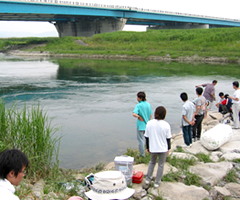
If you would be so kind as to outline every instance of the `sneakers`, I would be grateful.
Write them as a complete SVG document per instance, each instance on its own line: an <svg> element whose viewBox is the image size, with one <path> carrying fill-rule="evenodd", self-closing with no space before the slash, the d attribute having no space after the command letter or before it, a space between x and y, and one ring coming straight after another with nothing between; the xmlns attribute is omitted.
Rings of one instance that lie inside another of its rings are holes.
<svg viewBox="0 0 240 200"><path fill-rule="evenodd" d="M147 185L151 183L149 182L151 181L145 180L145 184L147 184Z"/></svg>
<svg viewBox="0 0 240 200"><path fill-rule="evenodd" d="M155 183L154 184L154 188L158 188L159 186L159 184Z"/></svg>

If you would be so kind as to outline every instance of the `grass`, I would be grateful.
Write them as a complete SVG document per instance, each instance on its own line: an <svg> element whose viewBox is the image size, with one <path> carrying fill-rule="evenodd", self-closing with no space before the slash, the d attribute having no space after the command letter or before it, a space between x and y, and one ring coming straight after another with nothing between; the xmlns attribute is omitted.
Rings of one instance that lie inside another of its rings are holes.
<svg viewBox="0 0 240 200"><path fill-rule="evenodd" d="M58 154L60 142L60 138L53 135L59 129L51 126L51 121L48 117L46 113L43 112L39 105L29 109L25 106L22 110L17 110L15 104L8 108L7 109L3 100L0 103L0 131L1 151L7 148L11 149L16 148L24 152L30 161L30 165L27 170L27 176L38 178L42 178L53 177L58 176Z"/></svg>
<svg viewBox="0 0 240 200"><path fill-rule="evenodd" d="M178 30L174 29L164 30L149 30L145 32L140 32L122 31L110 33L97 34L91 37L73 37L51 38L29 38L15 39L17 38L0 39L0 49L5 49L12 45L20 45L47 43L46 47L39 47L32 50L44 51L48 51L55 54L89 54L116 55L128 55L139 56L143 58L146 58L150 56L164 56L169 55L173 58L177 58L183 56L192 56L197 55L201 57L227 57L231 62L235 62L239 59L240 39L240 28L212 28L210 29L192 29ZM86 46L80 45L75 41L81 40L87 44Z"/></svg>
<svg viewBox="0 0 240 200"><path fill-rule="evenodd" d="M198 153L194 155L198 158L198 160L201 162L208 163L213 162L210 158L210 156L206 154L202 153Z"/></svg>
<svg viewBox="0 0 240 200"><path fill-rule="evenodd" d="M185 171L187 171L189 167L190 166L194 165L197 162L196 159L192 158L188 159L177 158L176 156L168 156L167 158L167 162L178 169Z"/></svg>
<svg viewBox="0 0 240 200"><path fill-rule="evenodd" d="M231 169L224 178L224 182L225 181L228 183L232 182L237 183L238 181L238 176L235 169Z"/></svg>

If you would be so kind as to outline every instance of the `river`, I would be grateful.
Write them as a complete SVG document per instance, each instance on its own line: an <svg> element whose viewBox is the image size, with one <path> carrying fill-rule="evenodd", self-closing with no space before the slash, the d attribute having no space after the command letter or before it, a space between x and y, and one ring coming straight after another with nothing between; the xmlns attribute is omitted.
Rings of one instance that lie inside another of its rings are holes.
<svg viewBox="0 0 240 200"><path fill-rule="evenodd" d="M137 148L136 129L136 119L132 117L132 112L137 102L136 95L138 91L145 91L147 96L147 101L151 104L153 112L157 106L162 105L166 107L167 111L166 121L170 123L172 130L172 135L180 132L181 107L182 103L179 96L181 92L187 92L190 100L196 99L195 89L195 85L210 82L215 79L219 80L216 86L216 97L221 90L225 93L233 94L232 81L239 80L240 70L239 65L235 64L226 64L228 65L214 64L164 63L141 61L84 60L78 59L36 58L38 57L19 57L0 54L0 95L9 106L16 102L18 108L22 108L25 104L29 106L40 104L44 110L52 120L52 124L62 128L55 135L61 136L60 153L59 151L60 167L64 168L79 169L85 167L91 167L101 162L106 163L113 161L115 157L123 154L127 148Z"/></svg>

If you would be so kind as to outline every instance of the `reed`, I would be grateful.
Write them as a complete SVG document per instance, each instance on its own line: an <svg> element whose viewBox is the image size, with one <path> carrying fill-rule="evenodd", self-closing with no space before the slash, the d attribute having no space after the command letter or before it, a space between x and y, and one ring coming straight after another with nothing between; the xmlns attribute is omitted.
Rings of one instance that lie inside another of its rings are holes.
<svg viewBox="0 0 240 200"><path fill-rule="evenodd" d="M24 152L29 159L30 165L28 168L28 175L32 177L40 178L45 177L49 175L54 176L54 173L57 173L59 164L58 157L60 141L60 137L55 137L54 134L59 128L51 126L51 121L45 112L44 113L39 104L37 106L33 106L29 109L27 109L26 104L22 110L17 110L15 104L8 108L7 109L3 100L0 103L0 144L1 150L8 148L15 148L19 149Z"/></svg>

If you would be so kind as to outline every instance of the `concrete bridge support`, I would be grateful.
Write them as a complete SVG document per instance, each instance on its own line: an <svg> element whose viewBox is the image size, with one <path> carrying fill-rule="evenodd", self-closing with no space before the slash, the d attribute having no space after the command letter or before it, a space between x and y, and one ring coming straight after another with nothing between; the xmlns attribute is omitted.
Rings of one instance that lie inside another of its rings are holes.
<svg viewBox="0 0 240 200"><path fill-rule="evenodd" d="M165 24L160 26L148 27L147 26L147 30L152 29L208 29L209 27L209 25L207 24L201 24L185 23L177 23L175 24Z"/></svg>
<svg viewBox="0 0 240 200"><path fill-rule="evenodd" d="M127 19L121 18L109 18L97 19L87 18L89 19L84 19L72 22L57 22L54 24L59 34L59 37L70 36L82 36L89 37L95 34L110 32L121 31L126 23Z"/></svg>

